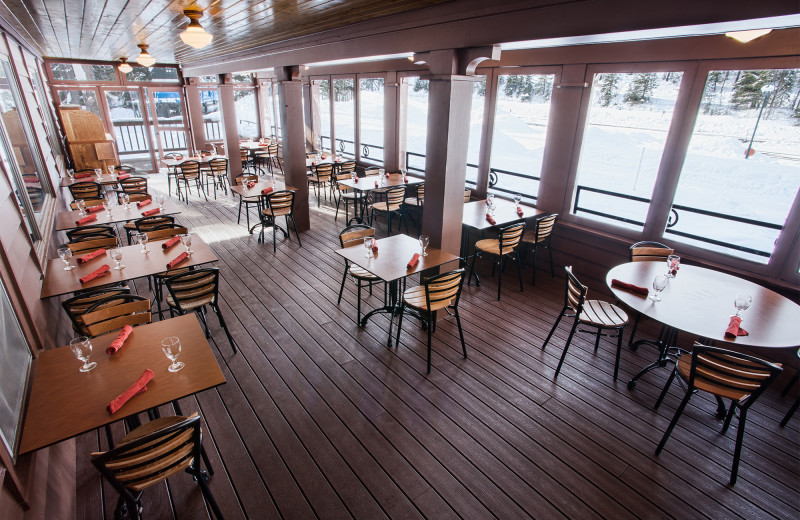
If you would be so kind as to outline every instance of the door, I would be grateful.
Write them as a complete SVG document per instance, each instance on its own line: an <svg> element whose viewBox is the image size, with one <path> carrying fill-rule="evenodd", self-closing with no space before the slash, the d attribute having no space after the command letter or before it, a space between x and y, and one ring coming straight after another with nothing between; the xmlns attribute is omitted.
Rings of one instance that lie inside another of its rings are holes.
<svg viewBox="0 0 800 520"><path fill-rule="evenodd" d="M114 133L121 164L127 164L146 172L153 172L157 170L152 143L149 123L142 100L142 89L137 88L105 88L101 89L107 104L108 112Z"/></svg>

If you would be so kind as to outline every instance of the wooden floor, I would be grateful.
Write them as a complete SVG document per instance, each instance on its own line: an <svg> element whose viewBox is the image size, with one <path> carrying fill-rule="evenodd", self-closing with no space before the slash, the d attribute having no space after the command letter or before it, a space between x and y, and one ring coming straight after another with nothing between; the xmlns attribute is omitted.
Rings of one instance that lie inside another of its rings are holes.
<svg viewBox="0 0 800 520"><path fill-rule="evenodd" d="M484 284L465 288L460 307L469 358L463 359L454 320L441 320L433 339L433 372L425 374L426 332L410 320L405 321L399 347L386 348L388 318L381 316L362 329L355 325L355 286L348 280L341 305L336 304L344 264L334 252L344 220L334 221L332 207L312 205L312 228L298 240L279 239L277 254L273 254L271 236L261 245L237 221L237 200L221 193L207 203L195 197L178 219L212 245L222 274L222 311L240 350L235 356L213 315L211 344L228 383L180 402L185 415L198 410L205 419L204 443L215 472L209 484L226 518L511 518L800 518L799 414L785 429L777 425L795 397L779 397L785 376L750 410L737 486L728 486L737 419L725 436L721 434L713 400L701 394L694 397L660 457L653 453L684 391L676 382L659 410L652 409L668 373L665 368L649 374L630 392L625 382L654 358L654 349L623 347L619 382L612 381L615 346L604 339L596 353L588 333L575 339L558 380L552 379L568 329L565 323L545 351L541 346L563 303L563 278L540 272L535 287L530 284L530 268L525 269L525 292L519 292L514 268L506 271L501 302L496 302L496 284L487 265L479 268ZM77 438L78 514L79 519L112 518L117 496L89 463L88 453L106 448L104 435L94 431ZM190 475L180 474L143 494L145 518L204 518L210 514ZM367 309L381 304L380 292L366 301ZM153 176L151 187L164 189L164 176ZM651 321L642 326L644 336L658 331ZM147 294L147 283L136 283L139 294ZM123 436L122 425L115 425L115 438ZM603 295L603 287L594 287L593 296ZM387 236L384 223L377 236Z"/></svg>

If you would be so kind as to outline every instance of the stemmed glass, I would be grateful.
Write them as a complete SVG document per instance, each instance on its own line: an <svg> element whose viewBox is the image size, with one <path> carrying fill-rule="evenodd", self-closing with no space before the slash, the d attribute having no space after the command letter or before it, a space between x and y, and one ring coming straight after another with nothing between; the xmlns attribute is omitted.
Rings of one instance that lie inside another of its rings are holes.
<svg viewBox="0 0 800 520"><path fill-rule="evenodd" d="M142 249L139 253L146 254L150 252L150 251L147 246L147 245L149 241L149 237L147 233L146 232L142 232L138 234L138 240L141 245L142 245Z"/></svg>
<svg viewBox="0 0 800 520"><path fill-rule="evenodd" d="M350 172L350 176L351 180L355 180L357 174L355 170L353 170Z"/></svg>
<svg viewBox="0 0 800 520"><path fill-rule="evenodd" d="M80 336L71 340L70 345L71 350L78 360L84 362L80 369L81 372L88 372L97 366L97 362L89 362L89 359L92 352L92 345L88 337L84 336Z"/></svg>
<svg viewBox="0 0 800 520"><path fill-rule="evenodd" d="M77 267L70 264L70 259L72 256L72 250L68 247L62 247L58 249L58 256L65 262L66 266L64 269L68 271L76 268Z"/></svg>
<svg viewBox="0 0 800 520"><path fill-rule="evenodd" d="M669 255L667 258L667 265L668 267L666 275L669 278L674 278L679 267L680 261L680 257L677 255Z"/></svg>
<svg viewBox="0 0 800 520"><path fill-rule="evenodd" d="M107 213L109 218L111 217L111 202L108 198L104 199L102 204Z"/></svg>
<svg viewBox="0 0 800 520"><path fill-rule="evenodd" d="M163 207L165 202L165 195L160 193L161 194L157 194L156 199L160 209L161 210L163 211Z"/></svg>
<svg viewBox="0 0 800 520"><path fill-rule="evenodd" d="M426 235L420 235L419 238L419 242L422 249L422 250L421 256L427 256L427 254L426 250L429 244L429 237Z"/></svg>
<svg viewBox="0 0 800 520"><path fill-rule="evenodd" d="M74 180L75 174L75 173L74 169L67 169L67 174L70 179L70 180Z"/></svg>
<svg viewBox="0 0 800 520"><path fill-rule="evenodd" d="M85 210L85 200L83 199L78 199L75 201L79 211L79 215L81 216L85 216L86 215Z"/></svg>
<svg viewBox="0 0 800 520"><path fill-rule="evenodd" d="M489 214L493 216L495 212L496 206L496 202L495 204L494 200L490 200L489 203Z"/></svg>
<svg viewBox="0 0 800 520"><path fill-rule="evenodd" d="M652 301L656 302L661 301L659 294L666 286L667 282L667 278L666 275L657 275L653 281L654 294L649 297Z"/></svg>
<svg viewBox="0 0 800 520"><path fill-rule="evenodd" d="M740 315L741 311L747 310L750 306L752 302L752 296L747 294L741 293L735 294L734 304L737 310L736 317Z"/></svg>
<svg viewBox="0 0 800 520"><path fill-rule="evenodd" d="M115 261L116 265L114 268L116 270L122 270L127 266L120 264L123 256L122 250L118 247L111 250L111 258Z"/></svg>
<svg viewBox="0 0 800 520"><path fill-rule="evenodd" d="M487 205L492 206L494 202L494 197L495 197L494 193L489 192L488 194L487 192Z"/></svg>
<svg viewBox="0 0 800 520"><path fill-rule="evenodd" d="M186 251L190 256L193 252L191 249L191 245L192 241L191 234L187 233L188 234L184 234L180 235L181 240L182 244L186 247Z"/></svg>
<svg viewBox="0 0 800 520"><path fill-rule="evenodd" d="M109 165L107 166L108 170L110 176L111 174L113 177L114 171L114 167L113 165Z"/></svg>
<svg viewBox="0 0 800 520"><path fill-rule="evenodd" d="M181 344L179 338L174 336L163 339L161 343L163 352L173 363L167 368L171 372L176 372L182 369L186 365L182 362L177 362L177 359L181 351Z"/></svg>
<svg viewBox="0 0 800 520"><path fill-rule="evenodd" d="M95 168L94 170L95 174L98 179L99 180L102 174L102 169L100 168Z"/></svg>
<svg viewBox="0 0 800 520"><path fill-rule="evenodd" d="M519 206L521 202L521 195L517 193L518 194L514 194L513 198L516 206Z"/></svg>
<svg viewBox="0 0 800 520"><path fill-rule="evenodd" d="M121 198L125 208L125 210L129 210L130 196L126 193L121 194Z"/></svg>
<svg viewBox="0 0 800 520"><path fill-rule="evenodd" d="M369 236L364 238L364 245L366 249L366 252L365 257L368 258L372 258L373 256L372 248L374 244L374 237Z"/></svg>

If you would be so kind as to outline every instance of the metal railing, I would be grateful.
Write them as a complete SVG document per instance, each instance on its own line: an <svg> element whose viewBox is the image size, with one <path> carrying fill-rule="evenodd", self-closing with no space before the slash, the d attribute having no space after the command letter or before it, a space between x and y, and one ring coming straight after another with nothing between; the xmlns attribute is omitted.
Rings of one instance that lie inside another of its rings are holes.
<svg viewBox="0 0 800 520"><path fill-rule="evenodd" d="M384 160L381 158L370 157L370 153L372 149L378 150L383 150L385 147L361 142L361 160L371 161L376 163L383 164ZM336 138L337 143L336 148L338 155L346 157L355 158L354 152L346 151L345 144L351 144L355 149L355 141L340 139ZM322 149L331 149L331 140L330 136L320 135Z"/></svg>
<svg viewBox="0 0 800 520"><path fill-rule="evenodd" d="M150 148L148 142L145 127L143 121L117 121L113 123L115 132L117 149L120 156L127 156L141 154L150 152ZM161 130L160 135L162 147L165 152L187 150L186 135L186 130Z"/></svg>

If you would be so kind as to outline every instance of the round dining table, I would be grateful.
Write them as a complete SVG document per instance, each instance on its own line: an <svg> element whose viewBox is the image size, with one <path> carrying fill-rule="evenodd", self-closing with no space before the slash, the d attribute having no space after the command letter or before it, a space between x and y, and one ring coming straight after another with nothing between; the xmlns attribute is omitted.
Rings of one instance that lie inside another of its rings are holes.
<svg viewBox="0 0 800 520"><path fill-rule="evenodd" d="M682 264L673 278L669 278L666 288L660 293L661 301L656 302L648 297L612 285L613 279L649 289L649 293L653 294L652 284L655 276L667 273L666 262L645 262L627 262L612 268L608 273L606 279L607 284L616 297L630 308L663 324L666 329L657 343L660 348L659 359L644 369L629 382L629 388L633 388L637 380L646 372L674 360L669 354L674 351L678 330L706 340L724 344L763 348L797 348L800 344L800 305L768 288L738 277L703 267ZM736 314L734 299L740 292L752 296L752 305L741 313L741 327L749 334L731 338L724 336L731 317Z"/></svg>

